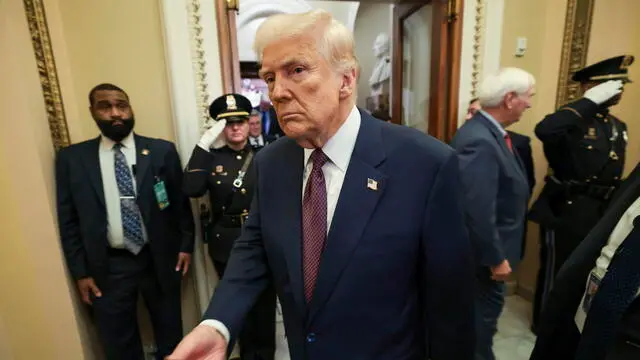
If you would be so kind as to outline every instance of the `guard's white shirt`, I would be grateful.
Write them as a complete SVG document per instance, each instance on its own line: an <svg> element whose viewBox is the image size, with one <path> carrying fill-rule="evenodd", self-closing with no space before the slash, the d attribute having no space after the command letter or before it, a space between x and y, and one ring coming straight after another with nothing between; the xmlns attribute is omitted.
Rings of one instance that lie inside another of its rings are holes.
<svg viewBox="0 0 640 360"><path fill-rule="evenodd" d="M361 123L361 116L357 108L354 106L350 114L340 128L332 138L328 140L322 149L329 159L322 169L325 179L325 183L327 190L327 232L329 231L338 200L347 170L355 145ZM304 168L302 187L302 195L314 163L309 159L314 150L304 148ZM222 322L213 319L203 320L201 324L213 327L224 336L228 343L230 339L230 334L228 329Z"/></svg>
<svg viewBox="0 0 640 360"><path fill-rule="evenodd" d="M615 254L617 249L631 232L634 228L633 221L636 217L640 215L640 198L638 198L626 211L622 216L609 237L607 245L604 246L599 257L596 261L596 265L591 272L587 280L587 286L575 316L575 322L579 330L582 331L587 315L588 308L585 304L585 299L590 291L590 280L593 276L600 281L604 278L610 263ZM592 298L594 294L590 294L589 297ZM640 296L640 288L637 295Z"/></svg>

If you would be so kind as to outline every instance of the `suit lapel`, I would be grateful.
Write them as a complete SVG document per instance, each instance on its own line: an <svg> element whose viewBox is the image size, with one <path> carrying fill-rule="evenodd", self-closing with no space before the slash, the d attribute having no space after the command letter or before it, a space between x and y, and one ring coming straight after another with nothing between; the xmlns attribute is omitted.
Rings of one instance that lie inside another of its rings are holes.
<svg viewBox="0 0 640 360"><path fill-rule="evenodd" d="M94 189L102 206L105 206L105 201L104 190L101 171L99 154L100 150L100 137L99 137L89 142L88 147L89 147L88 151L82 153L83 163L87 170L89 181Z"/></svg>
<svg viewBox="0 0 640 360"><path fill-rule="evenodd" d="M326 302L330 296L343 271L348 264L376 207L377 203L384 193L384 188L387 177L377 167L385 160L385 154L381 145L381 129L379 121L371 118L368 114L362 113L362 122L333 217L326 244L322 257L313 299L310 305L308 322L312 321L314 317Z"/></svg>
<svg viewBox="0 0 640 360"><path fill-rule="evenodd" d="M137 192L140 193L144 180L147 174L150 167L152 155L150 149L150 145L148 139L134 134L134 138L136 147L136 166L134 175L136 179L136 184Z"/></svg>
<svg viewBox="0 0 640 360"><path fill-rule="evenodd" d="M302 265L302 188L304 164L304 150L293 141L290 141L290 148L284 151L283 161L279 163L279 168L274 169L276 173L281 175L282 180L279 184L281 191L277 192L280 196L277 200L280 204L279 223L283 224L283 228L288 230L281 232L284 253L288 270L290 285L300 314L303 319L306 314Z"/></svg>

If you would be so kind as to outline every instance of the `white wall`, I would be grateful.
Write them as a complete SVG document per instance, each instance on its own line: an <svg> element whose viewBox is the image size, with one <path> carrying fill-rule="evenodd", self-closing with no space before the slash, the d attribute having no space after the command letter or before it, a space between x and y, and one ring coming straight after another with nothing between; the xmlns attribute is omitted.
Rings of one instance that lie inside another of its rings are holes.
<svg viewBox="0 0 640 360"><path fill-rule="evenodd" d="M317 8L326 10L331 13L337 19L342 22L353 31L357 12L358 12L359 2L353 1L338 2L334 1L292 0L241 0L237 21L239 56L240 61L255 61L256 57L252 50L252 46L257 29L265 18L278 13L297 13L309 11Z"/></svg>

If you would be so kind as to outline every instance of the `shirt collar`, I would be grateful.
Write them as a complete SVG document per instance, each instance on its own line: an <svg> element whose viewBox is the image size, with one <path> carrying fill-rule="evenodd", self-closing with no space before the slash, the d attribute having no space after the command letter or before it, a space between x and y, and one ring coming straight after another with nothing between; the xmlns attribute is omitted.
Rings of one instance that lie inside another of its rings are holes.
<svg viewBox="0 0 640 360"><path fill-rule="evenodd" d="M111 139L101 134L101 138L100 145L101 151L111 151L116 143ZM123 148L129 149L133 149L135 146L135 144L133 132L132 132L120 142Z"/></svg>
<svg viewBox="0 0 640 360"><path fill-rule="evenodd" d="M346 120L338 130L334 136L329 139L322 149L332 163L336 165L342 172L346 172L357 138L361 123L361 116L359 111L355 105ZM310 149L304 148L304 164L307 164L314 149Z"/></svg>
<svg viewBox="0 0 640 360"><path fill-rule="evenodd" d="M499 130L503 137L507 135L507 132L501 124L492 116L488 113L483 110L479 110L480 113L484 116Z"/></svg>

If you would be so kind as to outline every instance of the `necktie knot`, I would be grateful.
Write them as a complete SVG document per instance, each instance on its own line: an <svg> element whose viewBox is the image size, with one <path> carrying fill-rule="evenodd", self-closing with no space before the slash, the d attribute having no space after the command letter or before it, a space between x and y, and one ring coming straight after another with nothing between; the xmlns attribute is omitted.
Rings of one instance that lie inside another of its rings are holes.
<svg viewBox="0 0 640 360"><path fill-rule="evenodd" d="M504 136L504 139L509 150L513 152L513 147L511 138L509 134L507 132Z"/></svg>
<svg viewBox="0 0 640 360"><path fill-rule="evenodd" d="M323 167L326 163L329 160L326 154L320 149L315 149L311 155L311 159L313 163L313 167L319 169Z"/></svg>
<svg viewBox="0 0 640 360"><path fill-rule="evenodd" d="M113 150L117 152L121 152L121 148L124 146L120 143L117 143L113 145Z"/></svg>

